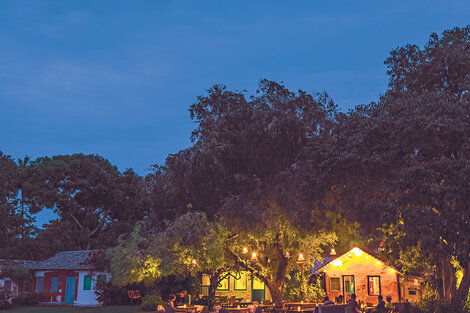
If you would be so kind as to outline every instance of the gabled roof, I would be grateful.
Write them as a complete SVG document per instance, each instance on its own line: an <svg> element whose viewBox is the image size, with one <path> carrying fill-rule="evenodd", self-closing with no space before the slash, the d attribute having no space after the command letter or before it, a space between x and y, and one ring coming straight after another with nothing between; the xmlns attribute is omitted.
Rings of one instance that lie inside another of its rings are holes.
<svg viewBox="0 0 470 313"><path fill-rule="evenodd" d="M71 251L59 252L54 256L41 262L37 262L33 265L28 267L28 268L36 270L90 270L94 269L94 265L87 262L89 258L90 254L92 250L79 250L77 251Z"/></svg>
<svg viewBox="0 0 470 313"><path fill-rule="evenodd" d="M334 260L334 258L330 256L326 256L324 257L323 258L323 262L319 262L318 260L315 260L313 267L311 268L311 272L312 274L316 272L319 269L323 267L329 263Z"/></svg>
<svg viewBox="0 0 470 313"><path fill-rule="evenodd" d="M393 271L397 271L390 266L385 264L380 260L376 257L375 258L374 253L368 253L363 250L356 247L347 252L338 256L334 258L330 257L324 257L325 261L320 264L320 262L318 262L318 267L317 265L317 261L315 261L315 264L312 270L312 273L316 273L321 269L331 263L335 266L341 266L343 261L347 261L351 257L355 256L359 257L364 254L367 255L366 258L371 258L376 260L377 264L383 264L388 267Z"/></svg>

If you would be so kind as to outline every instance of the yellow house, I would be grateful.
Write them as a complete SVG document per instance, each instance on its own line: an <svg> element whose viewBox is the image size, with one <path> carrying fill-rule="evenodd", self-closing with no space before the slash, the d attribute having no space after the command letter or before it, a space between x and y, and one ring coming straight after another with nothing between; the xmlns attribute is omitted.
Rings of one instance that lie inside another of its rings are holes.
<svg viewBox="0 0 470 313"><path fill-rule="evenodd" d="M333 300L338 296L342 295L346 302L352 294L356 294L358 302L360 300L366 303L377 303L377 296L379 295L392 297L392 302L407 301L418 301L421 294L421 285L422 279L418 278L401 278L398 271L394 268L385 264L380 260L356 247L345 253L335 258L327 258L323 264L316 264L312 272L321 275L324 288L328 296Z"/></svg>
<svg viewBox="0 0 470 313"><path fill-rule="evenodd" d="M216 296L226 296L230 298L234 296L237 302L250 302L257 301L260 303L264 300L272 300L268 289L260 280L255 277L253 277L247 272L241 272L236 274L231 275L222 281L216 291ZM208 290L210 282L208 276L202 275L201 294L208 295Z"/></svg>

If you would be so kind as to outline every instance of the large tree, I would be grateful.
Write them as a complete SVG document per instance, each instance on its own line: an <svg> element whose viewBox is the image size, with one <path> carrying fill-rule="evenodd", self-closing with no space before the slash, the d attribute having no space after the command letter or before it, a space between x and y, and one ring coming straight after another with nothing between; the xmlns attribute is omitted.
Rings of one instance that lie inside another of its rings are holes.
<svg viewBox="0 0 470 313"><path fill-rule="evenodd" d="M53 210L59 215L59 219L50 222L39 236L56 245L50 249L81 249L100 248L114 246L119 235L126 232L130 232L135 222L144 217L146 206L146 191L142 179L131 170L121 173L104 158L93 155L74 154L59 156L38 158L29 165L27 186L35 185L34 189L25 188L24 192L31 198L34 204L31 208L33 213L48 208Z"/></svg>
<svg viewBox="0 0 470 313"><path fill-rule="evenodd" d="M313 214L298 192L298 185L293 174L302 151L306 143L319 137L321 133L329 131L330 119L336 107L325 93L312 95L302 91L292 92L282 85L268 80L262 80L256 94L249 98L242 92L229 91L223 86L215 86L208 90L208 95L200 96L190 108L191 117L198 124L192 135L194 146L168 158L164 166L158 167L154 176L153 195L156 211L174 212L167 217L184 213L189 208L205 212L210 219L217 218L229 231L234 244L229 245L231 256L238 266L251 272L266 284L275 302L280 303L283 283L287 272L296 262L286 256L286 251L294 255L303 252L309 257L318 255L321 250L331 244L335 237L324 231L321 221L326 215L320 210ZM262 261L252 264L244 259L239 248L244 245L257 251Z"/></svg>

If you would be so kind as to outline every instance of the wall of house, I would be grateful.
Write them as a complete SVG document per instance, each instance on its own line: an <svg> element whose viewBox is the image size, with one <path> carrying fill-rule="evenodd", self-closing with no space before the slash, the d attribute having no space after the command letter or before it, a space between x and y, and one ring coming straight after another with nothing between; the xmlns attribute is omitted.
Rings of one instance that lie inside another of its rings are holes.
<svg viewBox="0 0 470 313"><path fill-rule="evenodd" d="M325 273L326 287L327 295L332 299L343 294L344 289L343 282L343 276L348 275L353 275L355 284L355 293L357 297L357 301L361 300L366 303L376 304L378 301L376 295L370 295L368 287L368 276L380 276L380 293L384 298L389 295L392 297L392 302L399 302L399 289L397 273L393 268L386 266L381 262L375 258L359 250L358 249L357 254L353 253L347 254L339 259L341 262L334 260L318 271ZM330 284L332 276L340 279L340 291L333 291ZM350 297L347 293L345 301Z"/></svg>
<svg viewBox="0 0 470 313"><path fill-rule="evenodd" d="M95 293L96 288L96 284L98 280L98 275L103 275L106 277L106 281L109 281L111 279L111 275L108 273L100 272L80 271L78 274L78 295L76 301L73 305L80 306L98 306L102 304L97 300L97 296ZM85 276L91 276L91 286L90 290L85 290Z"/></svg>
<svg viewBox="0 0 470 313"><path fill-rule="evenodd" d="M235 290L235 278L231 276L228 282L228 290L216 290L216 296L227 296L229 300L231 297L235 296L235 298L242 298L241 302L252 302L252 287L253 285L251 277L247 274L247 279L246 290ZM272 299L270 294L268 288L265 288L265 300L270 300ZM202 286L209 284L208 280L205 280L203 276Z"/></svg>
<svg viewBox="0 0 470 313"><path fill-rule="evenodd" d="M33 286L33 290L38 296L38 301L41 303L65 303L66 283L67 277L75 277L75 289L74 300L77 301L78 287L78 272L71 270L56 270L54 271L39 271L35 272L34 277ZM44 278L43 292L36 292L37 282L37 278L42 277ZM57 291L51 291L52 279L54 277L58 277L58 286Z"/></svg>
<svg viewBox="0 0 470 313"><path fill-rule="evenodd" d="M420 301L425 292L422 285L424 281L421 277L413 276L404 277L400 280L401 294L403 301L414 302Z"/></svg>

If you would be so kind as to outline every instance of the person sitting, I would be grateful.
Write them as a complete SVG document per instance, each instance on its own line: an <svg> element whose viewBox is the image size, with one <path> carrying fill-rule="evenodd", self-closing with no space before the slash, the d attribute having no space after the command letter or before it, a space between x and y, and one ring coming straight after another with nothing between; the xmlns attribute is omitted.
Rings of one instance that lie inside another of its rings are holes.
<svg viewBox="0 0 470 313"><path fill-rule="evenodd" d="M183 304L190 305L191 305L191 296L188 292L187 290L183 290L182 294L183 296Z"/></svg>
<svg viewBox="0 0 470 313"><path fill-rule="evenodd" d="M334 302L331 301L328 296L325 296L323 300L323 305L327 306L330 305L334 305Z"/></svg>
<svg viewBox="0 0 470 313"><path fill-rule="evenodd" d="M175 306L180 306L184 304L184 295L183 291L176 294Z"/></svg>
<svg viewBox="0 0 470 313"><path fill-rule="evenodd" d="M385 307L385 309L389 310L393 310L393 307L394 309L392 302L391 304L392 298L390 295L386 297L387 304L386 302Z"/></svg>
<svg viewBox="0 0 470 313"><path fill-rule="evenodd" d="M360 309L360 306L356 300L356 296L355 294L351 294L351 298L347 301L347 303L349 306L352 313L357 313L358 311L356 310Z"/></svg>
<svg viewBox="0 0 470 313"><path fill-rule="evenodd" d="M378 303L374 310L374 312L380 313L385 311L385 303L383 299L383 297L384 296L380 295L378 297Z"/></svg>
<svg viewBox="0 0 470 313"><path fill-rule="evenodd" d="M174 313L175 311L175 305L176 295L174 294L170 294L169 299L165 304L164 306L165 312Z"/></svg>
<svg viewBox="0 0 470 313"><path fill-rule="evenodd" d="M338 298L337 304L343 304L344 300L343 302L343 295L339 295Z"/></svg>

